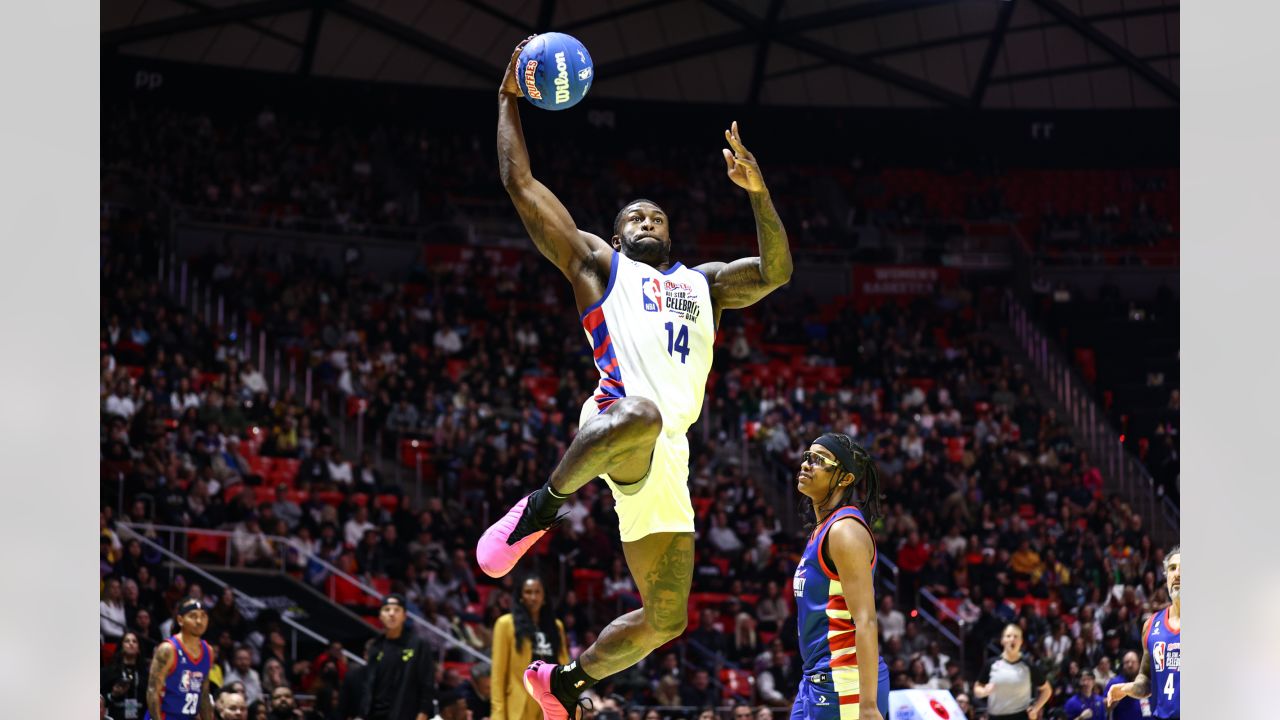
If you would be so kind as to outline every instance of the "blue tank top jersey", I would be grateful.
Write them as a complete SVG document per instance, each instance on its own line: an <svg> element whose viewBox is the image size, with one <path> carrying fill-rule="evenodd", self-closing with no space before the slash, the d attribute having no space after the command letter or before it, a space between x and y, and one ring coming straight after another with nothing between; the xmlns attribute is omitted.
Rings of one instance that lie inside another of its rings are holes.
<svg viewBox="0 0 1280 720"><path fill-rule="evenodd" d="M869 525L858 507L845 506L836 510L816 528L804 550L793 580L793 590L796 600L800 651L805 675L818 672L830 672L842 702L856 703L860 684L859 661L856 654L856 629L844 596L842 585L834 567L829 567L823 556L822 549L826 536L833 524L845 518L852 518L870 531ZM872 670L866 674L874 684L884 660L878 658L864 665ZM872 571L874 577L877 556L873 546Z"/></svg>
<svg viewBox="0 0 1280 720"><path fill-rule="evenodd" d="M1152 675L1151 696L1152 713L1154 717L1167 719L1180 717L1180 627L1176 630L1170 629L1168 621L1168 608L1154 615L1144 641L1145 650L1150 654Z"/></svg>
<svg viewBox="0 0 1280 720"><path fill-rule="evenodd" d="M161 708L161 718L151 718L148 711L146 720L174 720L180 718L197 718L203 683L208 674L211 664L211 653L206 641L200 640L200 655L194 659L188 656L176 635L165 640L174 647L176 660L174 666L166 677L160 704Z"/></svg>

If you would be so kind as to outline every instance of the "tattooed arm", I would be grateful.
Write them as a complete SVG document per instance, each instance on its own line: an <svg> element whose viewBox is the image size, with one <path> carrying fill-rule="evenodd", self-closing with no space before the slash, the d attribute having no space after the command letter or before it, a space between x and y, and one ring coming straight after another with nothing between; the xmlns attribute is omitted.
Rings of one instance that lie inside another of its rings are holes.
<svg viewBox="0 0 1280 720"><path fill-rule="evenodd" d="M1138 674L1132 682L1120 683L1112 686L1107 692L1105 701L1108 708L1112 707L1121 700L1127 697L1138 699L1149 697L1151 693L1150 683L1151 673L1151 656L1145 641L1149 634L1154 615L1146 620L1143 629L1144 649Z"/></svg>
<svg viewBox="0 0 1280 720"><path fill-rule="evenodd" d="M535 245L542 254L559 268L571 282L580 308L586 307L600 298L607 282L612 249L599 237L578 229L568 211L550 190L533 176L519 113L518 99L521 94L517 67L520 51L528 39L518 45L513 53L499 92L499 111L497 137L497 152L501 179Z"/></svg>
<svg viewBox="0 0 1280 720"><path fill-rule="evenodd" d="M146 704L151 717L156 718L162 717L161 710L161 703L163 698L165 682L171 668L176 662L176 657L172 645L167 642L162 642L157 646L152 661L146 695Z"/></svg>
<svg viewBox="0 0 1280 720"><path fill-rule="evenodd" d="M791 280L793 263L785 230L764 183L756 159L742 144L736 121L725 134L732 149L723 149L729 178L748 193L756 223L760 256L739 259L729 263L712 262L697 268L708 277L718 321L719 310L748 307Z"/></svg>
<svg viewBox="0 0 1280 720"><path fill-rule="evenodd" d="M206 673L203 679L200 694L198 716L200 720L216 720L213 708L213 699L211 698L209 688L210 682L208 673Z"/></svg>

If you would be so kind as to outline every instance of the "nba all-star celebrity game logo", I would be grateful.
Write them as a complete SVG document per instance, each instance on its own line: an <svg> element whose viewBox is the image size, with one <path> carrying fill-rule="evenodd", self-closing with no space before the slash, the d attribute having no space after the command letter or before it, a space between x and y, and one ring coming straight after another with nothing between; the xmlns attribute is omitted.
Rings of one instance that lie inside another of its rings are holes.
<svg viewBox="0 0 1280 720"><path fill-rule="evenodd" d="M696 322L700 313L700 307L697 295L689 284L662 278L642 278L643 294L643 308L649 312L670 312L689 322Z"/></svg>

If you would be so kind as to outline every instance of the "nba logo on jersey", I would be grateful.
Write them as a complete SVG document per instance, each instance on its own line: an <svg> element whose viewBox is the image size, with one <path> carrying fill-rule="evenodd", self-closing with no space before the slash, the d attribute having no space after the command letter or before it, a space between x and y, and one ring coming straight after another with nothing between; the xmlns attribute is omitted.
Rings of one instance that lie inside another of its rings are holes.
<svg viewBox="0 0 1280 720"><path fill-rule="evenodd" d="M1152 656L1153 665L1156 671L1161 671L1165 669L1166 653L1166 642L1156 642L1153 647Z"/></svg>
<svg viewBox="0 0 1280 720"><path fill-rule="evenodd" d="M646 277L642 279L643 297L643 307L645 311L652 312L660 312L662 301L661 285L658 279L651 279Z"/></svg>
<svg viewBox="0 0 1280 720"><path fill-rule="evenodd" d="M180 682L180 690L185 692L188 691L197 691L201 688L203 679L203 673L184 670Z"/></svg>

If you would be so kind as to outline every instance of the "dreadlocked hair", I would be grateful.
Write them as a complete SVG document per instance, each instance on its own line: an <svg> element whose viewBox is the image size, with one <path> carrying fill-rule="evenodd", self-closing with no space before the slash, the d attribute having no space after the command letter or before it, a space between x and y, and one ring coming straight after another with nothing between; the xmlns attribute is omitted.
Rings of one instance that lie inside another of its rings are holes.
<svg viewBox="0 0 1280 720"><path fill-rule="evenodd" d="M561 639L556 623L555 613L544 584L538 575L529 575L522 578L515 588L515 596L512 611L517 649L527 640L532 648L536 632L540 629L551 646L555 657L559 657ZM525 585L532 580L543 586L544 596L544 603L541 609L538 622L535 622L529 610L524 604L521 597Z"/></svg>
<svg viewBox="0 0 1280 720"><path fill-rule="evenodd" d="M854 459L854 468L839 467L841 473L852 473L855 479L845 487L833 512L842 506L857 505L868 523L872 524L882 516L880 477L874 460L867 451L857 444L847 435L839 433L830 433L850 454ZM814 505L810 499L802 498L799 507L801 517L806 521L805 528L806 533L810 533L823 518L816 517L813 511ZM833 482L827 495L817 506L825 507L838 488L838 484ZM863 489L859 497L859 487Z"/></svg>

